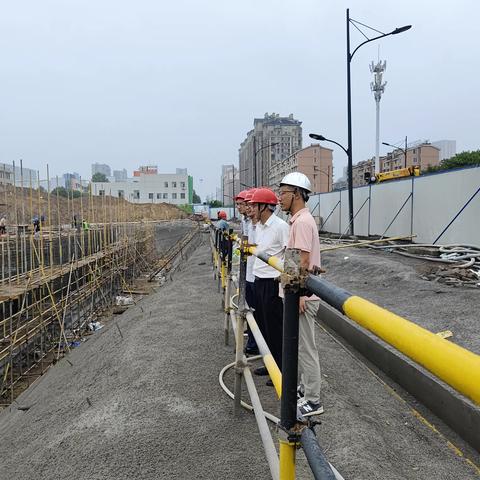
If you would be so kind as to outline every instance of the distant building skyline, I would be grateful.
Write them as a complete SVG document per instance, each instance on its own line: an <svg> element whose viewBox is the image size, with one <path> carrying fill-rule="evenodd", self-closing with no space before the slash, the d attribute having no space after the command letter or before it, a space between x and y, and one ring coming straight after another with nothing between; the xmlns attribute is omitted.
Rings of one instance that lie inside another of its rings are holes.
<svg viewBox="0 0 480 480"><path fill-rule="evenodd" d="M247 137L241 142L239 150L239 164L240 183L249 186L267 185L269 181L269 170L275 163L283 160L302 148L302 122L294 118L293 113L283 117L275 113L270 114L266 113L263 118L254 118L254 128L247 133Z"/></svg>
<svg viewBox="0 0 480 480"><path fill-rule="evenodd" d="M279 185L282 179L287 173L298 172L305 174L310 179L313 193L324 193L332 190L333 176L333 166L332 149L324 147L319 144L312 144L294 153L282 161L274 163L270 170L269 186L275 189Z"/></svg>
<svg viewBox="0 0 480 480"><path fill-rule="evenodd" d="M240 184L239 176L237 167L232 164L230 165L222 165L222 171L220 179L221 189L221 196L220 200L222 204L230 206L234 204L234 199L235 195L239 193L243 189Z"/></svg>
<svg viewBox="0 0 480 480"><path fill-rule="evenodd" d="M177 169L185 173L178 174L176 173L158 173L158 168L155 164L146 166L141 166L133 172L133 176L122 181L102 182L91 182L93 196L111 196L124 199L130 202L137 203L168 203L176 205L193 204L193 177L187 174L187 169Z"/></svg>

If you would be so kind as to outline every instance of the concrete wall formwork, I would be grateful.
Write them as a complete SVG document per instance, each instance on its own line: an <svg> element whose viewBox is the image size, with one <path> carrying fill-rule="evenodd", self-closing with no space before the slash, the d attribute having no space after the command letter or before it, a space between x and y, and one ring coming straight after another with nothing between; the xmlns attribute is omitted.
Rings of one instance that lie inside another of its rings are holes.
<svg viewBox="0 0 480 480"><path fill-rule="evenodd" d="M355 234L363 236L374 235L397 236L415 234L415 243L433 243L441 233L460 211L464 208L452 224L439 239L437 243L444 244L460 243L480 245L480 167L470 167L417 177L413 177L367 186L354 188L354 196ZM345 234L348 229L348 190L342 190L323 194L315 194L310 197L308 205L322 230L331 233Z"/></svg>

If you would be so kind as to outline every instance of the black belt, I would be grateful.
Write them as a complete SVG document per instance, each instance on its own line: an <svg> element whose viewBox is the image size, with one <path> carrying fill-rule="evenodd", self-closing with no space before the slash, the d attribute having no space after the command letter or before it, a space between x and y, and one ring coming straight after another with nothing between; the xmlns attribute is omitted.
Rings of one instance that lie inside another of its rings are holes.
<svg viewBox="0 0 480 480"><path fill-rule="evenodd" d="M262 281L260 282L267 281L277 281L279 277L270 277L264 278L255 276L255 281Z"/></svg>

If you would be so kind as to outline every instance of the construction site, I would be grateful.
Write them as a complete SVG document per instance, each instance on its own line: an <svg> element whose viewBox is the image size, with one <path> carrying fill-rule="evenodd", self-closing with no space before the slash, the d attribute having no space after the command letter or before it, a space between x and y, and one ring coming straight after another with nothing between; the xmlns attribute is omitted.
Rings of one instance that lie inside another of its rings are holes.
<svg viewBox="0 0 480 480"><path fill-rule="evenodd" d="M6 186L0 196L3 215L7 220L6 229L0 240L1 251L0 299L2 307L1 319L0 360L1 381L0 396L2 408L8 405L29 385L75 345L79 345L90 332L94 331L99 318L124 307L115 304L115 296L131 295L146 274L158 271L167 272L177 252L170 249L190 240L184 237L191 226L185 226L171 233L171 219L179 220L187 216L183 211L170 205L133 205L123 200L111 197L95 198L90 195L83 195L75 199L52 194L40 188L18 188Z"/></svg>
<svg viewBox="0 0 480 480"><path fill-rule="evenodd" d="M325 413L303 431L313 432L319 442L314 454L299 441L293 441L294 476L278 475L277 437L281 459L283 400L275 375L273 389L249 371L269 355L268 348L258 357L238 359L242 348L241 267L244 251L236 235L241 225L233 219L231 233L223 238L214 227L171 205L130 204L122 199L85 194L77 198L61 197L42 189L6 187L2 192L6 229L1 238L2 267L0 297L2 304L0 355L1 393L0 432L1 479L50 479L65 475L79 479L236 478L361 479L472 479L480 477L480 411L478 405L477 365L480 348L478 333L478 247L417 246L406 237L352 238L333 233L320 234L324 280L365 299L413 329L410 343L415 353L395 342L403 335L399 322L391 341L374 327L352 318L322 297L315 333L320 355ZM461 348L459 365L452 351L453 372L436 371L421 355L449 359L441 348ZM323 458L333 473L321 477L311 464ZM437 347L424 348L416 329L420 326ZM238 372L244 372L240 396L236 390ZM247 311L245 324L255 327Z"/></svg>

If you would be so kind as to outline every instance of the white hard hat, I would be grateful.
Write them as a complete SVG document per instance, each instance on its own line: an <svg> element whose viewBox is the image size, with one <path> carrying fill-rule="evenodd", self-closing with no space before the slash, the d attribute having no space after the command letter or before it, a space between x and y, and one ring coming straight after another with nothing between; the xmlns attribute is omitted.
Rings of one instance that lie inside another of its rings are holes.
<svg viewBox="0 0 480 480"><path fill-rule="evenodd" d="M286 175L285 176L280 183L280 185L289 185L301 188L305 190L309 193L311 193L311 182L305 174L298 172L293 172Z"/></svg>

